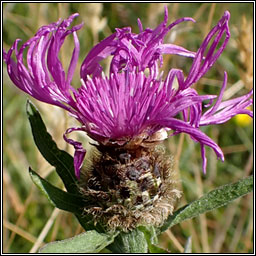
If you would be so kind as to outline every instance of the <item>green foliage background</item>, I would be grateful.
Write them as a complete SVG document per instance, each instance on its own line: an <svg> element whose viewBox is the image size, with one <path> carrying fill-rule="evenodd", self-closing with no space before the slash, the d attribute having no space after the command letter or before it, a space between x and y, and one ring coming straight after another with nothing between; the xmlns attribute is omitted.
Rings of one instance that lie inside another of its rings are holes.
<svg viewBox="0 0 256 256"><path fill-rule="evenodd" d="M59 17L64 18L75 12L81 13L75 21L76 25L84 20L84 27L78 33L81 46L81 52L79 62L73 82L75 87L79 87L79 66L92 46L114 31L116 27L130 26L134 32L138 32L137 20L139 16L144 26L153 28L163 20L164 5L168 5L169 13L169 23L180 17L188 16L195 18L197 23L193 24L187 23L182 24L177 27L176 34L170 33L169 40L190 50L196 51L208 31L213 27L223 14L225 10L229 10L231 14L230 26L231 38L226 50L208 74L196 84L197 90L201 93L217 94L222 83L224 69L228 72L228 88L234 93L236 83L240 81L240 91L235 95L246 94L253 85L250 79L252 62L250 58L252 43L252 33L253 3L171 3L167 4L157 3L106 3L102 4L70 3L3 3L3 46L7 51L16 38L21 38L23 42L32 37L40 26L56 21ZM52 169L40 155L34 144L25 111L25 104L28 96L23 93L13 86L6 72L6 66L4 63L3 90L3 152L3 242L4 252L15 253L22 253L33 252L36 241L43 229L45 233L44 243L67 238L83 231L73 216L65 212L58 212L55 218L51 215L54 209L30 180L28 172L28 165L61 188L61 183ZM200 147L187 136L180 135L169 139L166 143L167 150L177 160L175 164L184 194L182 200L176 205L179 207L198 198L203 194L219 186L236 181L247 176L252 172L253 164L253 148L252 144L253 130L252 123L247 125L236 118L223 125L208 127L202 129L219 144L223 150L226 159L224 163L217 161L213 151L207 149L208 163L208 170L206 176L201 173L201 164ZM159 244L173 252L179 252L180 246L184 246L188 237L192 235L192 251L198 253L202 252L231 253L248 253L253 251L253 207L252 194L237 200L232 204L183 223L174 227L161 236ZM59 147L72 153L72 148L68 148L61 136L68 126L79 125L63 111L55 107L31 100L38 106L50 132L53 136ZM170 68L176 67L188 72L191 62L184 58L171 57L165 56L164 69L167 73ZM68 67L73 45L71 37L64 44L61 56L65 67ZM46 230L46 223L51 216L55 222ZM89 140L79 135L87 148ZM243 27L243 15L247 22ZM244 41L248 44L244 48Z"/></svg>

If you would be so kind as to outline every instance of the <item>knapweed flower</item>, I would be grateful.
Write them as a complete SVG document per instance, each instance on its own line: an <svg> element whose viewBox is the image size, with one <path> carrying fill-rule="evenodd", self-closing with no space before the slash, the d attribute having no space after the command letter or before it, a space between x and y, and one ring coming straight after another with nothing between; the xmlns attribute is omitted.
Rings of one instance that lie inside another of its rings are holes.
<svg viewBox="0 0 256 256"><path fill-rule="evenodd" d="M252 117L252 112L246 108L252 104L252 91L246 95L222 102L222 98L227 82L227 75L224 71L224 80L219 95L200 95L191 87L212 67L227 45L230 35L228 24L230 15L227 10L214 28L209 33L203 41L197 52L192 52L180 46L163 42L164 38L171 29L182 22L194 22L193 18L181 18L167 26L168 12L166 7L164 21L154 29L144 28L138 18L139 34L133 33L129 27L116 29L114 33L93 47L84 60L80 68L81 86L78 90L71 85L74 72L79 56L79 41L76 33L82 26L82 24L67 29L78 14L73 14L67 19L40 28L36 34L18 49L19 38L4 56L9 76L16 86L38 100L64 108L81 123L81 127L71 127L64 133L64 139L75 147L74 162L75 173L78 178L86 152L81 143L66 136L73 131L83 131L98 143L97 148L101 154L95 156L94 163L84 175L82 192L95 198L95 205L85 211L97 217L101 215L110 226L122 226L131 227L135 220L146 221L158 225L172 212L174 199L179 197L179 192L172 186L170 165L161 151L155 145L170 136L183 132L189 134L194 141L200 143L204 173L206 169L205 145L211 147L219 159L224 160L223 152L215 142L200 130L201 126L224 123L237 114L246 114ZM193 59L190 70L186 76L182 70L173 68L166 74L160 71L164 54L174 54ZM73 35L75 45L68 70L66 74L58 56L60 48L69 34ZM108 57L112 57L109 74L105 74L101 62ZM26 48L26 62L23 55ZM173 87L176 80L179 87ZM156 218L157 214L162 216Z"/></svg>

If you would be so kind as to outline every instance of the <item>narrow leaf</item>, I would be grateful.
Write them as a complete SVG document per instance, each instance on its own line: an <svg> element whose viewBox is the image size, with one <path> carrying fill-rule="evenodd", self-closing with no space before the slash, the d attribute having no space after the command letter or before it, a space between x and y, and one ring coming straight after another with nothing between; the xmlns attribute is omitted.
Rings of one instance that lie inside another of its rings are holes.
<svg viewBox="0 0 256 256"><path fill-rule="evenodd" d="M82 197L75 194L72 194L64 191L54 186L40 176L30 168L29 169L29 173L31 177L32 180L35 184L44 194L52 204L54 206L62 210L63 210L79 214L81 214L82 210L81 208L85 205L85 202L84 202Z"/></svg>
<svg viewBox="0 0 256 256"><path fill-rule="evenodd" d="M115 240L108 248L110 250L114 253L147 253L148 251L148 247L146 239L143 232L138 229L134 229L128 233L122 232L117 236Z"/></svg>
<svg viewBox="0 0 256 256"><path fill-rule="evenodd" d="M88 204L90 204L90 201L85 199L80 196L63 191L56 187L51 184L40 176L30 168L29 169L29 173L31 177L32 180L35 184L43 193L46 196L53 206L66 211L74 213L80 223L84 228L86 230L96 229L97 231L102 232L105 230L100 226L99 225L95 226L93 220L90 215L87 215L83 214L83 208Z"/></svg>
<svg viewBox="0 0 256 256"><path fill-rule="evenodd" d="M151 244L149 247L149 252L152 253L161 253L170 254L171 252L154 244Z"/></svg>
<svg viewBox="0 0 256 256"><path fill-rule="evenodd" d="M245 195L253 190L253 176L251 176L232 184L228 184L218 188L206 194L199 199L183 207L178 210L166 220L164 224L159 228L158 232L163 232L169 228L183 221L197 216L201 214L214 209L225 205L237 198Z"/></svg>
<svg viewBox="0 0 256 256"><path fill-rule="evenodd" d="M31 127L34 140L39 150L43 156L49 163L55 167L58 174L62 180L68 192L77 194L79 193L76 184L77 180L74 173L73 158L68 153L64 151L59 149L49 133L48 133L45 125L41 117L39 112L33 104L29 101L27 101L27 113Z"/></svg>
<svg viewBox="0 0 256 256"><path fill-rule="evenodd" d="M158 242L157 234L155 229L154 226L139 226L138 229L143 232L145 237L148 242L149 243L153 244L157 244Z"/></svg>
<svg viewBox="0 0 256 256"><path fill-rule="evenodd" d="M115 237L118 233L113 234L99 233L94 230L91 230L71 238L60 241L52 242L47 244L39 250L39 253L98 253L108 245L113 242Z"/></svg>
<svg viewBox="0 0 256 256"><path fill-rule="evenodd" d="M152 226L141 226L137 228L143 232L145 237L148 244L149 253L171 253L165 249L162 248L157 245L158 243L157 234L155 228Z"/></svg>
<svg viewBox="0 0 256 256"><path fill-rule="evenodd" d="M66 189L69 193L74 194L80 195L77 184L76 185L77 180L74 173L73 157L66 152L59 149L49 133L48 133L45 125L41 117L39 112L33 104L29 101L27 101L27 114L31 127L34 140L39 150L45 159L52 165L56 168L57 173L60 177L65 185ZM103 231L103 228L99 224L95 226L92 218L89 216L82 215L75 213L76 216L79 222L85 230L95 229L99 231Z"/></svg>

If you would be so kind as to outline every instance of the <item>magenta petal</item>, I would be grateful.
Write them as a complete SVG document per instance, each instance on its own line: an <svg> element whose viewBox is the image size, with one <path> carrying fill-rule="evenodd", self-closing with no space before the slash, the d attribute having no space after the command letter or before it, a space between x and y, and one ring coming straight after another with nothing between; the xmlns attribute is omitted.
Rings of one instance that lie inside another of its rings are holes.
<svg viewBox="0 0 256 256"><path fill-rule="evenodd" d="M138 17L137 21L140 33L143 32L143 26L141 21Z"/></svg>
<svg viewBox="0 0 256 256"><path fill-rule="evenodd" d="M249 98L251 97L253 93L253 89L247 94L243 96L233 99L222 102L221 103L222 99L227 82L227 75L225 71L224 75L224 78L223 85L220 92L219 96L215 104L207 111L203 114L200 120L200 126L203 126L213 124L219 124L223 123L227 121L233 117L238 114L248 114L251 118L253 115L252 111L246 109L246 108L253 104L253 100Z"/></svg>
<svg viewBox="0 0 256 256"><path fill-rule="evenodd" d="M228 42L230 35L228 24L229 19L230 15L228 11L226 11L223 16L218 23L209 33L206 37L199 49L195 57L189 73L187 77L184 85L184 89L190 86L194 83L198 81L212 66L214 64L225 48ZM224 41L217 51L216 49L218 45L222 38L225 32L225 36ZM209 46L209 42L214 38L213 43ZM209 49L204 57L205 52L208 47Z"/></svg>
<svg viewBox="0 0 256 256"><path fill-rule="evenodd" d="M41 101L61 107L71 112L74 105L73 98L69 91L74 89L70 84L79 52L78 41L75 34L75 31L81 28L82 24L75 26L69 30L67 28L78 14L74 14L60 24L60 21L41 27L35 35L25 43L21 47L18 51L17 46L19 40L16 40L7 54L4 54L4 59L7 64L7 70L11 79L16 86L33 97ZM58 58L59 51L66 37L69 33L74 33L75 47L74 53L72 58L66 81L65 72L59 59ZM27 50L26 63L24 60L24 55L26 48ZM14 55L14 60L12 59L12 55Z"/></svg>
<svg viewBox="0 0 256 256"><path fill-rule="evenodd" d="M79 147L75 147L74 162L74 166L75 174L78 179L80 179L80 171L82 167L86 152L84 149L80 149Z"/></svg>
<svg viewBox="0 0 256 256"><path fill-rule="evenodd" d="M201 150L202 164L203 173L206 174L207 160L206 156L205 155L205 148L203 144L199 144L201 145Z"/></svg>
<svg viewBox="0 0 256 256"><path fill-rule="evenodd" d="M16 86L38 100L59 106L65 109L82 124L82 128L69 128L63 136L66 142L74 146L74 168L76 177L80 178L80 172L86 152L81 143L67 138L68 134L74 131L84 131L93 139L103 144L110 143L121 145L139 136L145 138L164 128L173 130L173 135L183 132L189 134L193 140L200 143L204 174L206 170L207 160L205 154L205 146L209 146L214 150L218 157L224 160L224 156L219 146L199 129L200 126L223 123L239 113L247 114L252 117L254 113L246 108L252 104L252 91L246 95L222 102L222 98L227 84L227 74L224 72L224 80L219 95L200 95L190 86L197 82L214 64L225 48L230 36L228 24L230 15L227 10L218 23L208 34L197 52L192 52L182 47L173 44L163 43L168 32L175 26L184 21L195 21L191 18L181 18L168 25L168 10L166 6L164 19L155 29L143 28L142 22L138 18L139 34L133 33L130 27L122 28L116 28L116 32L98 43L88 54L81 65L80 72L82 86L78 89L72 88L71 83L79 56L79 42L76 31L81 28L82 24L67 28L78 14L73 14L67 19L40 28L36 34L18 49L18 40L16 40L8 52L3 52L4 59L7 64L7 70L11 79ZM188 75L184 75L181 69L171 69L167 75L160 71L163 61L163 54L174 54L194 59ZM69 34L73 34L74 48L67 73L65 72L59 57L60 50L66 38ZM105 75L100 62L107 57L112 57L110 65L110 73ZM176 79L178 83L178 88L174 87ZM208 99L207 105L202 104ZM213 99L217 97L215 104ZM26 58L22 55L26 54Z"/></svg>
<svg viewBox="0 0 256 256"><path fill-rule="evenodd" d="M67 130L64 134L63 137L65 141L73 146L75 150L74 157L74 166L75 174L78 179L80 178L80 170L82 167L86 152L87 151L83 148L82 143L75 141L71 139L68 139L66 135L74 131L84 131L84 128L77 128L73 127L68 129Z"/></svg>
<svg viewBox="0 0 256 256"><path fill-rule="evenodd" d="M69 92L70 86L69 80L70 82L72 78L71 75L73 75L73 70L78 58L79 49L79 45L78 41L74 32L82 27L83 23L70 29L66 29L70 25L74 18L78 16L78 14L72 14L69 18L65 20L60 24L56 30L56 32L52 35L50 45L48 49L47 60L47 67L55 82L58 87L62 92L65 98L69 98L67 103L73 102ZM68 74L68 80L66 83L65 72L61 62L59 56L60 49L64 42L66 37L73 32L74 35L75 47L70 66Z"/></svg>
<svg viewBox="0 0 256 256"><path fill-rule="evenodd" d="M176 131L175 134L182 132L189 134L192 138L192 139L197 141L200 143L201 147L201 151L203 159L203 169L205 173L206 167L206 161L204 147L205 145L211 147L215 152L219 159L220 158L223 162L224 160L224 156L222 151L218 145L210 138L197 128L192 127L191 125L181 120L180 120L173 118L168 118L170 119L161 120L157 120L158 123L162 125L162 127L166 127L170 128L175 131Z"/></svg>
<svg viewBox="0 0 256 256"><path fill-rule="evenodd" d="M79 57L80 47L79 41L77 36L76 32L73 32L74 41L75 47L73 51L72 58L69 67L67 75L66 86L66 88L69 88L72 79L74 74L76 65Z"/></svg>
<svg viewBox="0 0 256 256"><path fill-rule="evenodd" d="M102 67L99 62L111 55L113 56L110 68L111 73L127 70L131 71L135 67L137 67L139 71L143 71L148 68L151 74L156 74L157 70L158 61L162 62L162 53L175 54L194 58L195 54L181 47L173 45L164 45L163 40L167 33L176 25L184 21L195 21L191 18L187 18L187 17L179 19L167 26L168 16L168 9L165 7L165 12L164 21L155 28L154 30L148 29L143 30L142 22L138 19L138 24L140 32L139 34L132 33L130 27L120 29L116 29L116 32L100 42L90 51L84 60L80 72L81 77L85 82L87 79L87 75L92 75L92 77L99 77L104 69Z"/></svg>
<svg viewBox="0 0 256 256"><path fill-rule="evenodd" d="M162 54L172 54L179 55L181 56L194 58L196 56L196 52L192 52L180 46L172 44L163 44L158 47L158 48Z"/></svg>
<svg viewBox="0 0 256 256"><path fill-rule="evenodd" d="M226 88L227 82L227 74L228 73L224 72L224 79L222 87L220 93L216 102L214 105L210 110L211 111L207 111L205 114L206 116L207 114L207 116L212 114L212 113L216 112L216 111L218 108L221 102L224 92Z"/></svg>
<svg viewBox="0 0 256 256"><path fill-rule="evenodd" d="M100 43L93 47L84 60L81 66L80 73L81 78L85 81L87 80L87 75L91 75L97 76L101 75L102 70L103 70L99 63L102 59L104 59L110 55L115 49L112 44L114 43L114 40L117 34L113 34L101 41Z"/></svg>

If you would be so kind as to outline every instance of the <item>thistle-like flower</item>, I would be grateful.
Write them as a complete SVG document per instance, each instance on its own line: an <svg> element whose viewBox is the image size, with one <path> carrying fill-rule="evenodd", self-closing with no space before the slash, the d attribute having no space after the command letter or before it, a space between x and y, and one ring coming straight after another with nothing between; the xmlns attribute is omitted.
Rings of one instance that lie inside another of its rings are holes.
<svg viewBox="0 0 256 256"><path fill-rule="evenodd" d="M252 117L252 112L246 108L252 104L252 91L246 95L222 102L222 98L227 82L227 75L224 71L224 80L219 95L200 95L191 87L212 67L227 45L230 35L228 23L231 14L227 11L205 38L197 52L192 52L180 46L163 42L166 35L173 27L184 21L194 22L193 18L182 18L167 26L168 12L166 7L164 21L153 30L149 28L144 29L138 18L138 22L140 33L136 34L131 32L131 28L117 28L115 32L92 48L80 67L81 87L77 90L71 85L72 79L79 56L79 41L76 33L82 26L82 24L67 29L78 14L73 14L67 19L40 28L36 34L18 49L19 38L4 56L10 78L17 87L38 100L64 108L81 123L81 127L71 127L64 134L65 141L75 147L74 166L76 176L80 180L81 192L95 199L95 204L84 211L93 215L96 221L101 221L111 227L119 226L126 230L146 221L159 226L172 211L174 200L181 195L175 187L169 160L157 145L168 137L183 132L189 134L194 141L200 143L204 173L206 170L205 146L211 147L223 162L224 156L219 146L210 138L200 130L200 126L224 123L237 114L247 114ZM97 150L91 164L81 174L80 172L86 152L81 143L66 137L70 132L83 131L98 143ZM194 59L189 72L186 77L181 69L172 69L165 75L159 71L163 62L163 54L174 54ZM58 55L65 38L72 33L75 45L67 73L64 70ZM109 74L105 75L100 62L108 56L112 57ZM27 49L26 65L23 59L24 49ZM174 88L175 78L178 83L178 88Z"/></svg>

